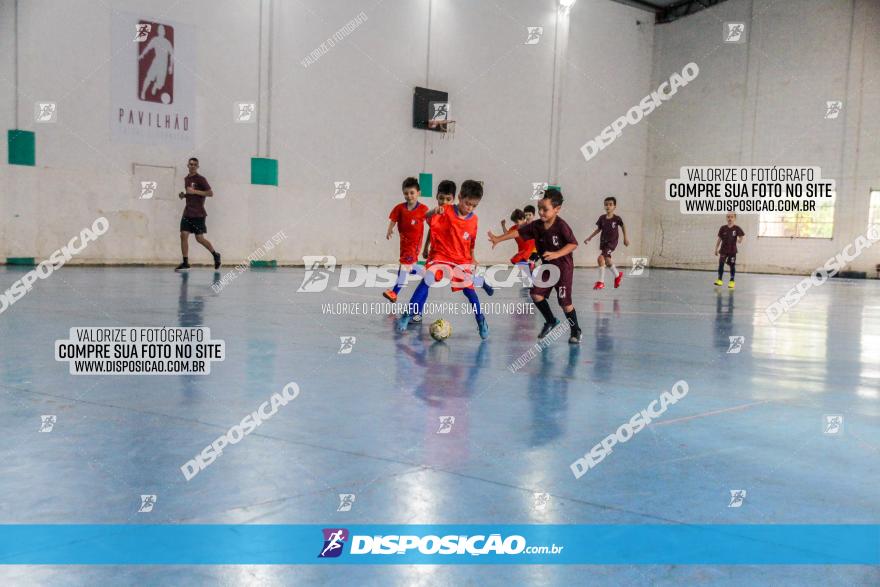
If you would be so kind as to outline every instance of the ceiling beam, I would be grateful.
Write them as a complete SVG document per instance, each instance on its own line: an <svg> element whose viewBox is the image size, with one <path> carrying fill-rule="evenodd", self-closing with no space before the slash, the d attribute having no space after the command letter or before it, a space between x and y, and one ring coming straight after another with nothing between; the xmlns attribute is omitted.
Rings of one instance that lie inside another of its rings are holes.
<svg viewBox="0 0 880 587"><path fill-rule="evenodd" d="M719 4L726 0L682 0L659 10L656 14L656 24L669 23L684 17Z"/></svg>

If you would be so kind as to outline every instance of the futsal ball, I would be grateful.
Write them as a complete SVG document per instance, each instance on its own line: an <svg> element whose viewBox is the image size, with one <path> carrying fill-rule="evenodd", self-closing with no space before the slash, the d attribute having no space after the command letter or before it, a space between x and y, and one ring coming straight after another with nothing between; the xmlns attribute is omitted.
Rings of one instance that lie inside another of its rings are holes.
<svg viewBox="0 0 880 587"><path fill-rule="evenodd" d="M430 329L430 333L433 338L438 341L442 341L450 337L452 333L452 328L450 323L443 319L438 319L431 324Z"/></svg>

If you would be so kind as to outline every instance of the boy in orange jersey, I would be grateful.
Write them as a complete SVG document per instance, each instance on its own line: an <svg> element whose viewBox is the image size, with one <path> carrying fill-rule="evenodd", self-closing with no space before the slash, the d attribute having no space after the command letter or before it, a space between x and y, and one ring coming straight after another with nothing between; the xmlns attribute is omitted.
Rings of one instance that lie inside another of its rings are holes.
<svg viewBox="0 0 880 587"><path fill-rule="evenodd" d="M501 221L502 231L504 234L517 232L515 239L518 247L517 253L510 259L510 263L514 265L521 263L528 265L530 273L534 268L534 264L530 259L532 254L536 249L536 245L534 239L524 239L518 236L517 230L528 222L526 214L521 209L515 209L509 218L515 225L508 230L505 219Z"/></svg>
<svg viewBox="0 0 880 587"><path fill-rule="evenodd" d="M483 189L479 182L467 179L461 186L458 205L447 204L431 210L426 217L431 233L431 245L428 259L425 268L425 276L414 291L410 301L412 313L406 312L398 319L397 328L400 333L405 331L411 319L412 314L420 315L424 304L427 299L430 284L451 273L452 291L462 291L474 308L476 320L481 338L485 340L489 335L488 323L482 313L479 300L475 291L472 274L474 267L473 251L478 228L478 218L473 212L482 199Z"/></svg>
<svg viewBox="0 0 880 587"><path fill-rule="evenodd" d="M396 224L400 235L400 249L398 278L393 288L384 292L383 296L391 302L396 302L398 293L403 286L409 274L414 273L413 266L418 260L418 254L421 246L424 230L424 222L428 210L427 206L417 201L420 194L420 188L418 180L413 177L409 177L404 180L402 187L404 201L393 208L389 216L389 223L385 239L391 239Z"/></svg>

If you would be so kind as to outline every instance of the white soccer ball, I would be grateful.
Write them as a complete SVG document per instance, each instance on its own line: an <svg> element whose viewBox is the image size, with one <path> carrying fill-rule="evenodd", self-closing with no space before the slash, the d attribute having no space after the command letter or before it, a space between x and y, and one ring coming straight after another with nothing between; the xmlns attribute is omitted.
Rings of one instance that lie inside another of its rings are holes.
<svg viewBox="0 0 880 587"><path fill-rule="evenodd" d="M450 337L452 333L452 328L450 323L443 319L438 319L431 324L430 329L430 333L433 338L438 341L442 341Z"/></svg>

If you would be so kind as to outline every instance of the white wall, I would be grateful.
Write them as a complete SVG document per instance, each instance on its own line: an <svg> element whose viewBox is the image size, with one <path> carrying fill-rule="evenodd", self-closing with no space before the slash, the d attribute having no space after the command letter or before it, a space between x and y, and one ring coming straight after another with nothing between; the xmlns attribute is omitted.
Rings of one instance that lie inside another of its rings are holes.
<svg viewBox="0 0 880 587"><path fill-rule="evenodd" d="M691 60L699 63L700 76L650 117L648 172L645 195L646 220L645 235L653 265L714 269L717 262L711 253L718 227L724 223L724 216L681 216L677 203L664 201L664 180L678 176L681 165L764 165L821 166L823 175L838 181L833 239L798 239L758 238L758 215L739 215L738 222L748 235L736 262L745 271L809 273L867 229L869 189L880 185L880 4L876 0L732 0L677 22L655 27L654 86ZM748 44L726 44L721 41L724 21L745 22L748 26ZM865 253L849 268L875 275L874 268L880 261L880 246ZM843 100L844 112L837 120L824 120L825 101Z"/></svg>
<svg viewBox="0 0 880 587"><path fill-rule="evenodd" d="M399 201L402 178L424 171L434 173L434 186L443 178L484 180L486 194L478 212L483 231L528 202L533 181L560 182L567 200L563 214L582 240L600 213L603 195L617 194L634 241L626 256L642 252L641 202L645 189L647 127L638 127L614 144L614 157L588 166L577 149L650 91L653 20L647 13L605 0L581 1L571 14L567 62L561 64L559 160L551 160L550 121L552 107L556 0L514 1L434 0L431 12L430 62L428 66L428 0L386 0L374 6L352 0L272 1L272 84L269 134L231 120L235 101L257 101L261 76L265 87L268 63L260 60L260 3L256 0L114 2L113 9L197 25L198 63L179 65L178 73L197 76L197 148L111 143L109 123L111 62L119 49L111 46L111 14L104 3L52 0L19 0L19 128L37 131L37 167L0 165L0 261L8 256L45 257L101 214L111 221L111 231L77 257L78 261L120 263L176 263L179 257L177 230L182 205L176 200L137 200L133 163L174 167L181 183L187 157L197 155L217 197L207 202L209 236L228 261L240 261L280 229L291 237L273 252L280 263L300 263L304 254L333 254L341 261L395 262L398 245L383 240L388 211ZM453 142L411 127L412 88L424 84L450 92L453 115L459 122ZM316 63L305 69L299 61L363 10L369 19ZM15 61L7 50L13 0L0 0L0 76L8 82ZM269 156L279 160L279 187L249 184L251 156ZM58 102L58 124L34 125L33 103L39 99ZM493 251L483 238L476 249L480 261L503 261L513 254L512 245ZM12 91L0 93L0 126L15 128ZM331 199L335 180L351 181L352 189L345 201ZM524 45L527 25L546 27L538 45ZM596 251L583 246L575 254L579 264L593 264ZM207 255L190 244L193 261L208 261Z"/></svg>

